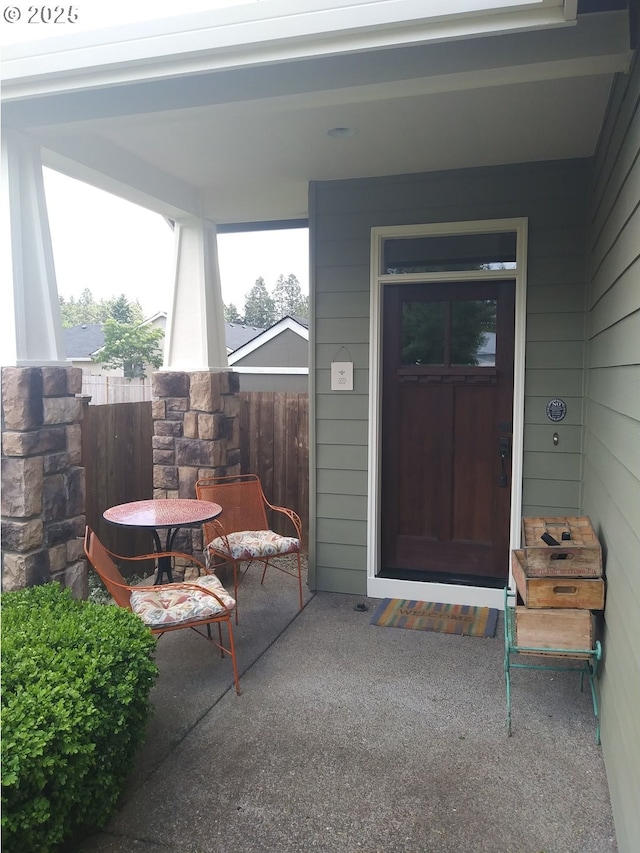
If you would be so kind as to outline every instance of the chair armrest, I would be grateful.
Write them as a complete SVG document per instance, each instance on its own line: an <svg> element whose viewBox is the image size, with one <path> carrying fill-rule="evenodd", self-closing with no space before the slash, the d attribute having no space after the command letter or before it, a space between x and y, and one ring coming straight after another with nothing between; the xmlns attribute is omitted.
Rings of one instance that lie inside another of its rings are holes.
<svg viewBox="0 0 640 853"><path fill-rule="evenodd" d="M271 510L286 515L290 520L294 526L298 539L302 539L302 526L300 517L296 512L288 508L272 505L267 502L267 504Z"/></svg>
<svg viewBox="0 0 640 853"><path fill-rule="evenodd" d="M147 554L134 556L124 556L111 551L105 547L105 550L109 555L117 560L132 562L155 560L160 557L175 557L182 558L197 565L205 574L212 574L212 572L199 560L192 555L177 551L173 551L155 552Z"/></svg>
<svg viewBox="0 0 640 853"><path fill-rule="evenodd" d="M209 541L205 543L203 550L205 557L207 574L215 573L215 569L211 565L211 555L212 553L220 559L228 560L223 552L216 552L216 550L210 548L211 543L218 538L223 540L227 554L232 550L228 539L228 535L223 526L219 520L214 520L205 524L205 529L206 537ZM214 535L210 535L212 527Z"/></svg>

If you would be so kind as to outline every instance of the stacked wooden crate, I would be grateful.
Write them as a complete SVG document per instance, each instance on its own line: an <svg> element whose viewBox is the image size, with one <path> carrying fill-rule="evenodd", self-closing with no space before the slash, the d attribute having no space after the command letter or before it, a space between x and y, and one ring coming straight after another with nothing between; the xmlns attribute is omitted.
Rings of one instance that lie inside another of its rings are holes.
<svg viewBox="0 0 640 853"><path fill-rule="evenodd" d="M587 516L577 517L529 517L522 520L522 548L512 552L512 567L514 580L523 605L515 607L515 642L518 647L561 651L570 656L573 649L578 657L583 657L577 652L594 649L595 620L593 612L604 608L604 588L601 547Z"/></svg>

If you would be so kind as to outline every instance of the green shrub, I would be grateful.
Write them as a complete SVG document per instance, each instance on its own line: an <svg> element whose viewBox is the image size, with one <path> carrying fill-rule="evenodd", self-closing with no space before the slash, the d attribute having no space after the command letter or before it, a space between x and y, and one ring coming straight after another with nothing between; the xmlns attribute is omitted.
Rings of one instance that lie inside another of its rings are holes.
<svg viewBox="0 0 640 853"><path fill-rule="evenodd" d="M76 600L55 583L2 594L2 692L1 713L2 735L2 848L7 853L46 853L67 840L104 825L113 812L137 750L143 740L149 709L149 694L158 672L154 659L155 639L139 618L123 608Z"/></svg>

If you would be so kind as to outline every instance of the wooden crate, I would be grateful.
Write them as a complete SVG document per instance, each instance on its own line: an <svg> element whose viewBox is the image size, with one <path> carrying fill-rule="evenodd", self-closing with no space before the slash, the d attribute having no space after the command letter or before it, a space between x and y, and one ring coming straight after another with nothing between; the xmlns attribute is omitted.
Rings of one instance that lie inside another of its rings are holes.
<svg viewBox="0 0 640 853"><path fill-rule="evenodd" d="M602 558L601 547L588 517L581 517L523 517L522 522L522 541L525 567L529 577L602 577ZM546 544L540 537L547 532L562 544L556 546ZM567 540L562 540L562 533L568 533L571 538Z"/></svg>
<svg viewBox="0 0 640 853"><path fill-rule="evenodd" d="M579 658L587 657L586 654L577 654L578 650L584 652L593 649L595 640L595 618L590 610L570 609L535 609L519 606L515 606L515 641L517 647L535 648L549 651L535 652L541 654L557 654L560 649L563 656Z"/></svg>
<svg viewBox="0 0 640 853"><path fill-rule="evenodd" d="M562 576L547 577L531 576L526 565L524 551L515 549L512 553L512 568L514 580L524 605L531 608L565 608L599 610L604 609L604 598L605 590L603 578L560 577Z"/></svg>

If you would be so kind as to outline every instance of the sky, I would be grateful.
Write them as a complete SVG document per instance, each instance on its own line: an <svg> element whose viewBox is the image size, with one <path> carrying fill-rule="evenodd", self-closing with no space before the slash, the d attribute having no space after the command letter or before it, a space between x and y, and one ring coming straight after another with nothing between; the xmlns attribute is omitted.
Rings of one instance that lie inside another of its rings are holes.
<svg viewBox="0 0 640 853"><path fill-rule="evenodd" d="M96 300L124 294L131 300L139 300L146 317L169 309L173 274L174 232L160 215L54 171L45 168L44 179L58 290L64 298L77 297L88 287ZM224 303L233 303L242 314L246 295L259 277L263 277L270 292L280 275L296 275L304 293L308 293L308 233L306 229L291 230L218 235L219 264ZM180 0L179 4L165 0L80 0L72 6L79 18L72 24L29 24L27 10L33 7L19 3L10 8L20 10L16 23L7 23L7 15L0 25L1 45L15 44L99 28L158 18L219 7L239 5L259 0Z"/></svg>

